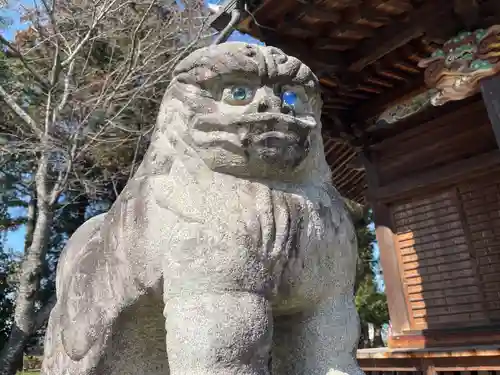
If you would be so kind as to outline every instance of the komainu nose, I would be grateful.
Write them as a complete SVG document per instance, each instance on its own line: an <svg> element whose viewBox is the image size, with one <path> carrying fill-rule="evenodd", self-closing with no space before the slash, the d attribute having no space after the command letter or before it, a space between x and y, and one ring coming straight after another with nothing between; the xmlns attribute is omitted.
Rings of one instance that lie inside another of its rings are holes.
<svg viewBox="0 0 500 375"><path fill-rule="evenodd" d="M272 95L267 95L260 99L256 110L260 113L267 112L278 113L282 113L287 114L291 112L291 108L282 105L282 101L278 96Z"/></svg>
<svg viewBox="0 0 500 375"><path fill-rule="evenodd" d="M258 109L257 107L259 113L263 112L267 112L269 108L269 107L266 101L261 100L258 105Z"/></svg>
<svg viewBox="0 0 500 375"><path fill-rule="evenodd" d="M258 109L257 107L258 112L276 112L276 113L280 112L281 106L281 102L280 98L274 95L268 95L265 95L261 98L260 99L258 103Z"/></svg>

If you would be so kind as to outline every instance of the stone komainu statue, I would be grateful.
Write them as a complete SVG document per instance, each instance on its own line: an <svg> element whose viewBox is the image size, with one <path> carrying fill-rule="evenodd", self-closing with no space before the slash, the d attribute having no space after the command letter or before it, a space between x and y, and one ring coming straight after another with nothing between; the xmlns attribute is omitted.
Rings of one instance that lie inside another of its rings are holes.
<svg viewBox="0 0 500 375"><path fill-rule="evenodd" d="M164 98L151 144L139 169L109 211L88 221L73 235L61 257L57 275L57 302L48 325L42 375L99 375L230 375L305 375L362 374L355 360L359 320L352 300L357 248L354 228L343 201L330 182L330 172L325 160L320 129L320 99L317 79L308 67L276 48L236 43L227 43L195 51L178 65Z"/></svg>

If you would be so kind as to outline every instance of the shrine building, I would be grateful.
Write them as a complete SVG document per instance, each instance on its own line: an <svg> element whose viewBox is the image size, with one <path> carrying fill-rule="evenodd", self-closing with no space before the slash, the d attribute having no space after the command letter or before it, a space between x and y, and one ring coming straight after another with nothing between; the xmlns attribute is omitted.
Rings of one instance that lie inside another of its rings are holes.
<svg viewBox="0 0 500 375"><path fill-rule="evenodd" d="M333 183L344 197L373 209L392 328L388 348L358 350L358 360L366 373L416 373L430 375L445 373L500 372L500 9L500 0L228 0L211 17L211 26L221 31L233 20L235 28L300 59L312 68L321 82L324 103L322 123L326 158L331 168Z"/></svg>

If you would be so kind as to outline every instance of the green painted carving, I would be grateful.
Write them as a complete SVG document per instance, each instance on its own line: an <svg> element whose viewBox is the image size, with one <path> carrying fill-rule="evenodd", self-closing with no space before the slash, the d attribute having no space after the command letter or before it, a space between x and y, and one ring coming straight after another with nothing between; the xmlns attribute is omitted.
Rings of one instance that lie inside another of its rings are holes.
<svg viewBox="0 0 500 375"><path fill-rule="evenodd" d="M473 95L479 91L479 81L487 77L498 74L500 70L500 25L496 25L486 29L479 29L472 32L466 31L460 33L445 43L441 49L434 51L430 57L419 62L419 66L425 68L425 81L428 87L436 90L430 101L432 105L439 106L449 101L460 100Z"/></svg>
<svg viewBox="0 0 500 375"><path fill-rule="evenodd" d="M375 125L378 127L383 127L395 123L411 116L421 111L425 108L430 105L431 100L433 96L437 94L437 90L432 89L425 92L403 101L397 104L386 109L377 119Z"/></svg>

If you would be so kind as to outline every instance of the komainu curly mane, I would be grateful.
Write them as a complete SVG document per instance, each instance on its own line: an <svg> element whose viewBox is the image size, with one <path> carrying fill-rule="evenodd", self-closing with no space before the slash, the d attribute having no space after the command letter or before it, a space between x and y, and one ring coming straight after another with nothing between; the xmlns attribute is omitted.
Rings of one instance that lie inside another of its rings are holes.
<svg viewBox="0 0 500 375"><path fill-rule="evenodd" d="M323 153L320 118L321 105L317 79L306 65L275 48L236 43L228 43L198 50L179 63L163 100L151 144L139 169L109 211L83 225L70 240L61 258L57 276L57 304L51 315L47 335L43 374L121 374L270 374L360 374L353 354L358 338L357 316L352 298L356 259L356 242L354 229L342 199L330 183L330 172ZM300 99L292 113L284 109L281 95L287 89Z"/></svg>

